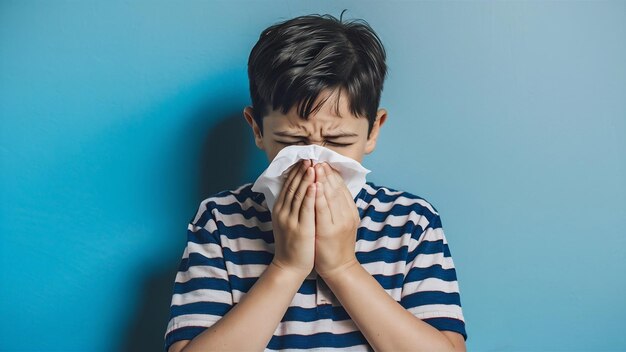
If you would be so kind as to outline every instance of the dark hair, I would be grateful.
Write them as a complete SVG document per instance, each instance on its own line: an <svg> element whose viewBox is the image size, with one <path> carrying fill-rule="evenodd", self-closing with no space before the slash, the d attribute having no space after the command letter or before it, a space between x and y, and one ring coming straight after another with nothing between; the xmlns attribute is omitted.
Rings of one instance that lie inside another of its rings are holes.
<svg viewBox="0 0 626 352"><path fill-rule="evenodd" d="M314 14L301 16L272 25L263 31L250 54L248 62L248 74L254 119L263 133L262 119L269 113L269 108L276 111L279 106L284 115L297 103L297 114L305 120L313 112L317 111L328 98L324 99L316 106L312 106L323 89L347 91L351 114L359 117L366 116L369 122L368 137L375 120L385 77L387 73L386 52L379 38L366 21L357 19L347 22L342 22L343 11L339 19L329 15Z"/></svg>

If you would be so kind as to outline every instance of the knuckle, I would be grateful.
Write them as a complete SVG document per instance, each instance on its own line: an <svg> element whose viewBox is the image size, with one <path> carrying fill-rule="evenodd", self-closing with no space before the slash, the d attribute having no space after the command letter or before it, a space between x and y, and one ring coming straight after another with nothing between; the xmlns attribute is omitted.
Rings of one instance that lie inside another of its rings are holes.
<svg viewBox="0 0 626 352"><path fill-rule="evenodd" d="M298 221L292 218L287 220L287 226L286 226L289 231L289 232L293 233L294 232L298 229Z"/></svg>
<svg viewBox="0 0 626 352"><path fill-rule="evenodd" d="M277 222L282 225L286 224L288 219L287 214L283 211L281 211L277 214L276 218Z"/></svg>
<svg viewBox="0 0 626 352"><path fill-rule="evenodd" d="M297 186L292 182L288 187L288 193L292 194L296 192L297 190Z"/></svg>
<svg viewBox="0 0 626 352"><path fill-rule="evenodd" d="M301 201L299 200L303 199L304 194L302 190L300 189L298 189L294 194L293 198L296 200Z"/></svg>

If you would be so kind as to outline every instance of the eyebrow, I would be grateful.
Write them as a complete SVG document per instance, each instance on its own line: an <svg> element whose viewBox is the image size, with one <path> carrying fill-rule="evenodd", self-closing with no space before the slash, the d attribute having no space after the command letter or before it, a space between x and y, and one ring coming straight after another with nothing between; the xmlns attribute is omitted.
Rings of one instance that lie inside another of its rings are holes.
<svg viewBox="0 0 626 352"><path fill-rule="evenodd" d="M332 134L328 134L323 137L328 138L332 138L351 137L358 137L358 134L354 133L342 132L338 132L340 133ZM287 131L278 131L273 133L277 136L288 137L305 138L306 136Z"/></svg>

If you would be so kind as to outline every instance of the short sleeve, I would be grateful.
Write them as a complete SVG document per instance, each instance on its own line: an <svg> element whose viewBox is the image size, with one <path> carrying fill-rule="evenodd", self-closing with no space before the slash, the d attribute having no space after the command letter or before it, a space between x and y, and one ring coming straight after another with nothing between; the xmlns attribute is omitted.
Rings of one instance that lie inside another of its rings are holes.
<svg viewBox="0 0 626 352"><path fill-rule="evenodd" d="M465 320L463 316L461 305L459 287L455 268L443 229L440 216L435 212L427 215L423 215L412 234L408 250L406 273L403 284L400 304L415 316L439 330L446 330L458 332L467 340L467 336L465 328Z"/></svg>
<svg viewBox="0 0 626 352"><path fill-rule="evenodd" d="M193 220L188 224L187 235L187 241L174 283L170 309L169 321L164 335L166 352L174 342L182 340L191 340L206 329L214 324L232 308L233 304L232 293L223 255L219 233L212 212L207 206L211 204L210 198L202 202Z"/></svg>

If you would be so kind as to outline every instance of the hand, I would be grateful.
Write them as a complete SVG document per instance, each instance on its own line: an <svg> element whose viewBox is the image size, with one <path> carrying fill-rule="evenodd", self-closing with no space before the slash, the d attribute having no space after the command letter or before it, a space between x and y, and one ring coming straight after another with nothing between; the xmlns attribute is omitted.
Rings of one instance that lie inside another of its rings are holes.
<svg viewBox="0 0 626 352"><path fill-rule="evenodd" d="M272 219L275 249L273 264L283 269L292 271L305 277L313 270L315 253L315 210L314 205L315 197L314 170L311 166L311 160L302 160L291 169L272 210Z"/></svg>
<svg viewBox="0 0 626 352"><path fill-rule="evenodd" d="M355 255L356 237L357 230L360 223L360 216L353 198L339 173L333 170L326 162L315 164L316 176L315 215L315 231L316 235L315 248L315 269L320 276L328 277L358 262Z"/></svg>

